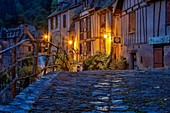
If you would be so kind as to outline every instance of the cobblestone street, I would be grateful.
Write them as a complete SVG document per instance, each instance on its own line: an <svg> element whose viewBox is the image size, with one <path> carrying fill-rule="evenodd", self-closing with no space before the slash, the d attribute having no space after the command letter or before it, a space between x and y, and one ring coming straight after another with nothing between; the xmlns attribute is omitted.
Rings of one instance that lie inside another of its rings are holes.
<svg viewBox="0 0 170 113"><path fill-rule="evenodd" d="M166 113L170 112L170 91L169 87L170 85L169 76L164 76L158 73L157 74L153 73L144 73L148 75L137 73L133 74L129 73L118 73L106 71L99 71L90 73L86 72L74 73L64 73L57 76L50 87L42 93L42 94L34 104L31 112L57 112L71 112L75 113L76 112L84 112L82 113L91 112L125 112L129 113L138 112L151 112L149 113L159 112Z"/></svg>
<svg viewBox="0 0 170 113"><path fill-rule="evenodd" d="M153 71L94 71L74 73L65 72L57 74L58 73L53 73L53 75L57 75L51 80L49 85L43 86L45 90L44 90L37 96L36 100L29 102L32 104L26 104L31 106L23 107L22 106L23 110L18 110L19 108L13 108L16 113L19 112L27 111L31 113L41 113L43 112L48 113L53 112L58 113L56 112L78 113L82 112L83 113L100 113L104 112L117 113L169 113L170 111L170 75L160 71L161 70L155 70ZM17 100L14 100L13 105L14 103L16 107Z"/></svg>

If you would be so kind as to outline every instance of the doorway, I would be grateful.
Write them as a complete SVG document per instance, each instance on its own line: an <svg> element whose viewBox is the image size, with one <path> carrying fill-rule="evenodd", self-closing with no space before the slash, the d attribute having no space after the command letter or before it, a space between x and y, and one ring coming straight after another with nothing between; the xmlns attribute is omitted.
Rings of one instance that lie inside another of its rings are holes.
<svg viewBox="0 0 170 113"><path fill-rule="evenodd" d="M163 48L161 47L159 48L154 48L154 68L163 67L164 66L163 61Z"/></svg>
<svg viewBox="0 0 170 113"><path fill-rule="evenodd" d="M132 58L132 69L138 69L137 62L137 58L136 53L133 53L131 54Z"/></svg>

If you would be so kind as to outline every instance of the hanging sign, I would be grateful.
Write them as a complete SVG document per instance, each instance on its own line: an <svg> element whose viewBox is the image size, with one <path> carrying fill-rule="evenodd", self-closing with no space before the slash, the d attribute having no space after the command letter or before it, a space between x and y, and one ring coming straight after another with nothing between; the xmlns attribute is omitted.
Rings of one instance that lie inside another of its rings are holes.
<svg viewBox="0 0 170 113"><path fill-rule="evenodd" d="M153 37L149 38L149 44L163 44L170 43L170 36L161 36L159 37Z"/></svg>

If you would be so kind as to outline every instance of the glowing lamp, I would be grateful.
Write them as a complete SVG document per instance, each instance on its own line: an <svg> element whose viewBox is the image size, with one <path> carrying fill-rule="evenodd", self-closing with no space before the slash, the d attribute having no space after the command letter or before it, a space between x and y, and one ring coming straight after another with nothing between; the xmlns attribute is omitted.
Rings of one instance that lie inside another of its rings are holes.
<svg viewBox="0 0 170 113"><path fill-rule="evenodd" d="M70 46L71 45L72 45L73 42L71 40L68 42Z"/></svg>
<svg viewBox="0 0 170 113"><path fill-rule="evenodd" d="M107 34L104 34L104 35L105 40L108 36Z"/></svg>
<svg viewBox="0 0 170 113"><path fill-rule="evenodd" d="M47 39L49 37L46 35L44 35L44 38Z"/></svg>

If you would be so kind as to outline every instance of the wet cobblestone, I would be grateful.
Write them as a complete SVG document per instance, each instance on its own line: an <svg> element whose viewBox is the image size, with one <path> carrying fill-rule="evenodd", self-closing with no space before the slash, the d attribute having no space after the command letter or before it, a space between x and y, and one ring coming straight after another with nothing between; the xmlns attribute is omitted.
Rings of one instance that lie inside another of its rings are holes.
<svg viewBox="0 0 170 113"><path fill-rule="evenodd" d="M32 91L31 95L27 96L22 93L19 96L15 97L23 101L26 97L26 101L22 102L17 100L15 100L7 106L0 106L0 111L12 112L17 113L17 112L44 113L105 113L107 112L112 113L169 113L170 111L170 76L167 72L170 71L160 70L148 70L136 71L133 70L129 71L91 71L75 73L67 72L62 73L58 74L53 73L51 80L47 79L50 82L46 83L43 80L44 86L44 90L38 93L38 91ZM37 87L42 88L38 85Z"/></svg>

